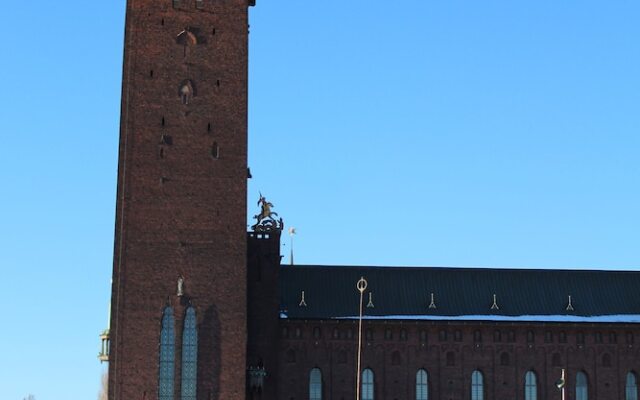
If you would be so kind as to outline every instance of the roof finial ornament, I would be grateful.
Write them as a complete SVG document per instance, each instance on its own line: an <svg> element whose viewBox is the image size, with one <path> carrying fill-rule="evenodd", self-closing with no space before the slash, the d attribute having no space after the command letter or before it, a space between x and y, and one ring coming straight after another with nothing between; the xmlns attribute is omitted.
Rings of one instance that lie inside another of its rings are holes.
<svg viewBox="0 0 640 400"><path fill-rule="evenodd" d="M260 197L257 204L261 207L261 212L252 218L256 219L256 224L251 227L252 230L256 232L265 232L280 231L283 229L284 225L282 218L278 220L274 219L279 215L275 212L271 211L271 208L275 206L270 202L260 193Z"/></svg>
<svg viewBox="0 0 640 400"><path fill-rule="evenodd" d="M369 308L373 308L375 307L373 303L373 293L371 292L369 292L369 299L368 303L366 307Z"/></svg>
<svg viewBox="0 0 640 400"><path fill-rule="evenodd" d="M568 304L566 308L566 311L574 311L574 308L572 304L572 296L570 295L568 295Z"/></svg>
<svg viewBox="0 0 640 400"><path fill-rule="evenodd" d="M307 307L307 304L305 300L305 291L302 291L301 294L301 300L299 304L299 307Z"/></svg>
<svg viewBox="0 0 640 400"><path fill-rule="evenodd" d="M290 227L288 231L290 236L290 265L293 266L294 264L294 249L293 245L294 245L293 240L294 236L297 232L295 227Z"/></svg>
<svg viewBox="0 0 640 400"><path fill-rule="evenodd" d="M493 303L491 307L491 310L498 310L500 309L497 303L497 295L495 294L493 294Z"/></svg>
<svg viewBox="0 0 640 400"><path fill-rule="evenodd" d="M435 303L435 297L433 291L430 295L430 303L428 307L430 309L436 309L437 307Z"/></svg>

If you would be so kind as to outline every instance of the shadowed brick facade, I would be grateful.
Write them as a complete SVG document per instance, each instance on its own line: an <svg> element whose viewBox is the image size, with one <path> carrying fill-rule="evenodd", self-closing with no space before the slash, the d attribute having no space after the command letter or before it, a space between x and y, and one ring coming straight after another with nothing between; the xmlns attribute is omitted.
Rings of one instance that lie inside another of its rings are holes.
<svg viewBox="0 0 640 400"><path fill-rule="evenodd" d="M251 0L128 0L126 23L109 359L109 400L244 400L301 400L310 398L310 371L317 368L321 372L320 393L323 400L355 399L359 295L354 287L360 276L367 279L362 367L374 371L374 399L403 400L416 399L416 372L423 369L428 375L428 399L452 400L471 399L471 373L478 369L484 376L483 394L485 399L524 399L524 373L534 371L537 377L537 399L559 399L554 384L563 368L567 369L567 400L575 400L575 375L581 371L587 375L589 398L606 400L625 399L626 374L640 372L640 295L640 272L501 270L303 266L281 266L280 231L246 233L248 7L254 5ZM197 383L194 396L186 396L182 368L184 319L189 307L195 310L197 338ZM168 308L176 336L169 336L171 392L160 395L162 320Z"/></svg>

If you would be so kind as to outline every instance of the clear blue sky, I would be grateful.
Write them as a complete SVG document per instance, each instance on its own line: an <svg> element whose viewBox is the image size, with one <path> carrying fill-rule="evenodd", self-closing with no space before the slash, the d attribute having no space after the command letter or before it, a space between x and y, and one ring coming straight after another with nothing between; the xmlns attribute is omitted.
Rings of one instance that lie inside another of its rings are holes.
<svg viewBox="0 0 640 400"><path fill-rule="evenodd" d="M627 269L640 267L640 26L638 1L445 1L404 0L400 2L351 0L293 1L260 1L251 12L250 89L250 216L260 190L274 203L287 224L297 227L296 260L301 263ZM97 360L98 334L106 325L112 257L124 13L124 0L91 2L34 0L4 2L0 30L1 37L0 162L0 257L2 320L0 327L0 399L13 400L32 392L38 400L83 400L96 398L102 369Z"/></svg>

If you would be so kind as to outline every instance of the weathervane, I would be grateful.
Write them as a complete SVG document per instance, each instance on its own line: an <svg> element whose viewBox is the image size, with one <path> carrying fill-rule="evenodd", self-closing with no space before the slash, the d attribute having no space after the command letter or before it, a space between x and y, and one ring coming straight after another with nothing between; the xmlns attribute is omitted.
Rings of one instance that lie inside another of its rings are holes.
<svg viewBox="0 0 640 400"><path fill-rule="evenodd" d="M261 207L260 213L252 217L256 220L256 224L251 227L252 230L256 232L266 232L279 231L283 229L284 225L282 218L280 218L277 220L273 217L278 217L277 213L270 210L274 206L271 202L267 201L265 197L260 193L260 197L257 204Z"/></svg>

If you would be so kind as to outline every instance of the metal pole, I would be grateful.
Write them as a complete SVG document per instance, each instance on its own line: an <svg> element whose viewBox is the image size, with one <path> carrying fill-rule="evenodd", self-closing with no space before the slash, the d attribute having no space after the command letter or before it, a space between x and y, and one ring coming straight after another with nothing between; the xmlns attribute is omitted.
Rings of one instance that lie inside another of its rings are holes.
<svg viewBox="0 0 640 400"><path fill-rule="evenodd" d="M566 396L565 390L566 390L565 370L563 367L562 371L562 375L561 378L564 383L562 387L562 400L564 400L566 399L565 395Z"/></svg>
<svg viewBox="0 0 640 400"><path fill-rule="evenodd" d="M359 316L358 343L357 360L356 383L356 400L360 400L360 383L361 375L360 371L361 367L362 340L362 328L363 306L363 296L365 291L367 287L367 282L362 276L355 286L360 293Z"/></svg>

